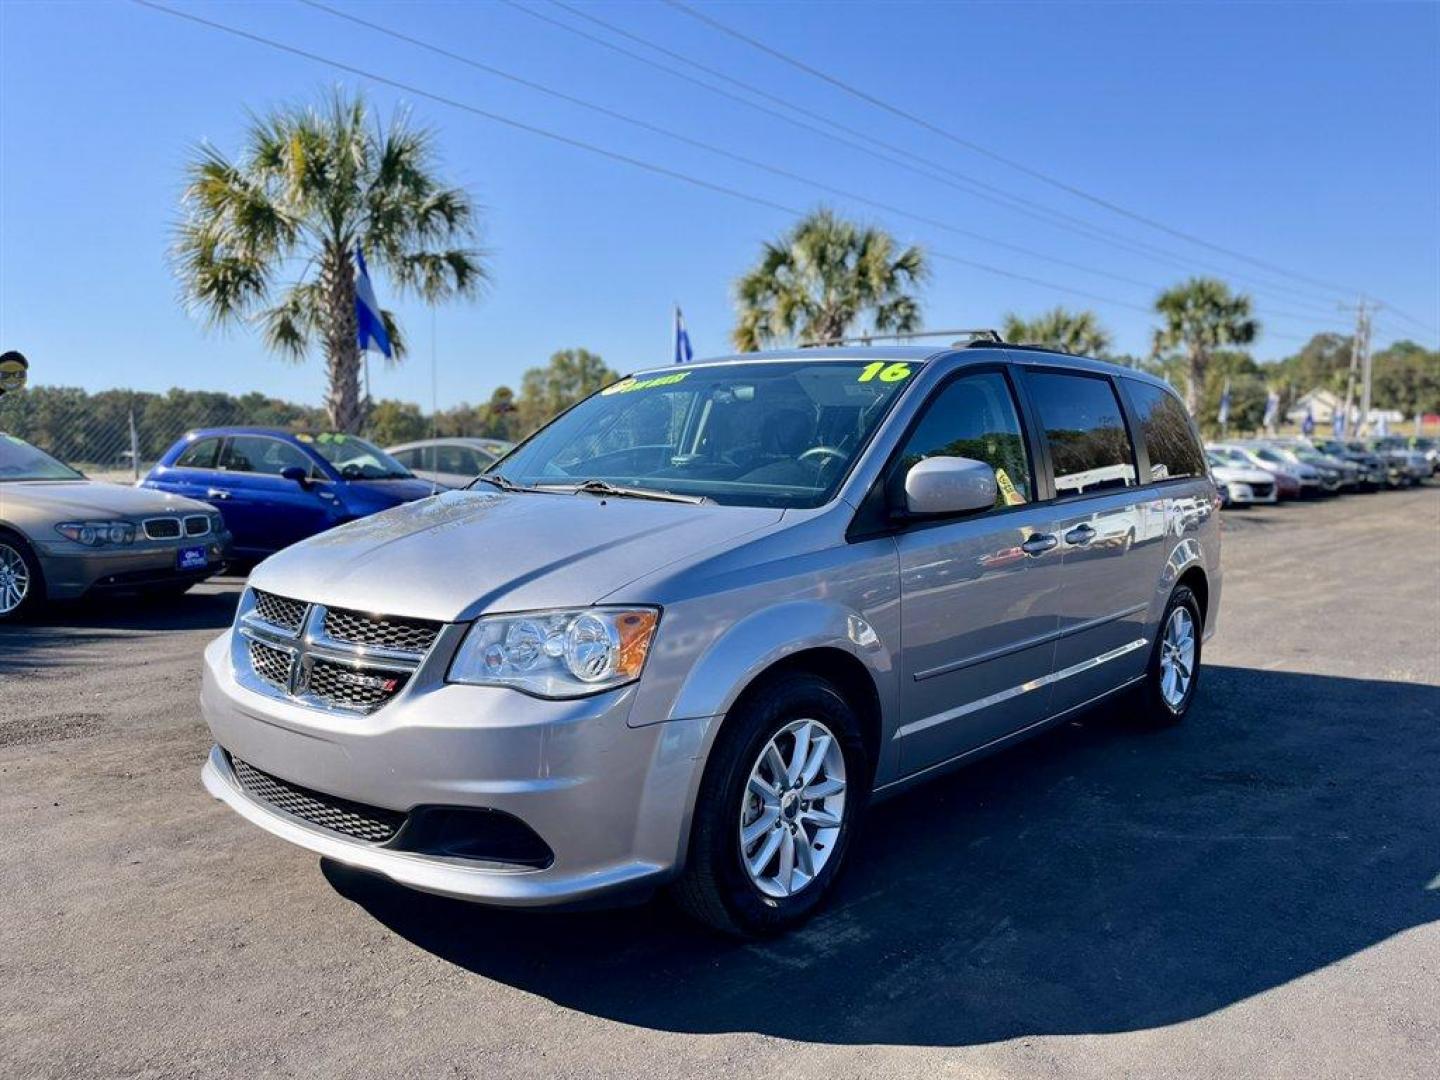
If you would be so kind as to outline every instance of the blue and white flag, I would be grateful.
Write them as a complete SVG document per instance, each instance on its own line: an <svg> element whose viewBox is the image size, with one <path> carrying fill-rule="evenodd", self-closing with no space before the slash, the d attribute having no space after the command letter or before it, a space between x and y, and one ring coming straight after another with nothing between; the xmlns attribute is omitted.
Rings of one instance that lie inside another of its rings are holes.
<svg viewBox="0 0 1440 1080"><path fill-rule="evenodd" d="M1303 434L1307 437L1313 433L1315 429L1315 422L1311 406L1307 405L1306 412L1302 422L1301 429Z"/></svg>
<svg viewBox="0 0 1440 1080"><path fill-rule="evenodd" d="M674 328L673 332L674 346L674 353L673 362L677 364L690 363L693 359L693 352L681 310L677 304L674 310Z"/></svg>
<svg viewBox="0 0 1440 1080"><path fill-rule="evenodd" d="M356 284L356 311L358 344L362 352L374 350L393 360L392 346L381 315L381 310L374 292L362 251L357 243L355 254L358 270Z"/></svg>
<svg viewBox="0 0 1440 1080"><path fill-rule="evenodd" d="M1343 407L1334 411L1332 417L1332 432L1335 438L1343 438L1346 427L1346 419Z"/></svg>
<svg viewBox="0 0 1440 1080"><path fill-rule="evenodd" d="M1280 398L1278 392L1271 390L1268 395L1262 423L1265 428L1273 429L1278 418Z"/></svg>
<svg viewBox="0 0 1440 1080"><path fill-rule="evenodd" d="M1219 425L1227 425L1230 414L1231 404L1231 391L1230 380L1227 379L1222 394L1219 406L1218 419Z"/></svg>

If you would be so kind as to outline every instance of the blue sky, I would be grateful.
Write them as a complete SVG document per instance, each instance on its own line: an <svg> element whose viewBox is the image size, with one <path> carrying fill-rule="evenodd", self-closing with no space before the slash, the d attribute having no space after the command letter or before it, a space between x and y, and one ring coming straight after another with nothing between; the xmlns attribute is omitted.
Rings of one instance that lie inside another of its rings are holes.
<svg viewBox="0 0 1440 1080"><path fill-rule="evenodd" d="M25 351L37 384L263 391L318 404L323 382L318 356L296 368L269 357L249 332L211 333L181 310L165 256L187 150L200 138L234 150L248 109L307 100L336 84L360 85L383 114L403 103L440 134L445 172L481 203L495 284L480 303L441 308L434 318L440 404L480 400L563 346L588 346L622 372L668 360L670 303L681 302L699 355L725 351L733 314L730 286L789 215L655 175L125 2L5 3L0 4L0 347ZM703 11L967 139L1153 219L1317 279L1377 296L1432 328L1427 332L1390 310L1377 318L1380 343L1406 336L1434 344L1440 320L1440 5L1428 3L702 4ZM829 204L933 249L1064 287L1060 290L937 259L923 301L930 326L994 326L1006 310L1033 313L1058 303L1095 308L1125 351L1145 350L1152 321L1140 308L1185 272L1176 265L1009 210L738 105L497 3L334 3L367 18L568 93L952 226L1087 268L1058 265L842 199L562 103L293 2L192 4L174 5L442 95L791 207ZM1288 354L1313 330L1343 325L1337 296L1149 229L885 113L658 3L587 4L595 16L930 161L1125 237L1281 287L1256 297L1268 333L1255 350L1262 359ZM415 354L404 367L374 370L374 394L430 403L431 314L376 279L377 292L400 313ZM608 32L542 0L520 3L604 37Z"/></svg>

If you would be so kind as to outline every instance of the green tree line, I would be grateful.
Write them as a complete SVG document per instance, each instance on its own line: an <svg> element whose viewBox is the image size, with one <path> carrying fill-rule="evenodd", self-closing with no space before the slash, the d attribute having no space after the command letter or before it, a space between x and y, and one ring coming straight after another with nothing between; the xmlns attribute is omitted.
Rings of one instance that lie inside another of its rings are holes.
<svg viewBox="0 0 1440 1080"><path fill-rule="evenodd" d="M326 408L290 402L257 392L241 395L176 388L164 393L115 389L91 393L75 387L35 386L0 398L0 431L20 437L68 462L113 467L130 462L132 415L140 462L152 462L186 431L198 427L245 425L316 431L330 428ZM519 396L507 386L499 386L482 405L462 404L429 415L416 403L388 399L377 402L371 409L363 434L383 446L439 435L489 437L518 441L552 416L619 378L598 355L583 348L557 351L546 365L533 367L523 375Z"/></svg>

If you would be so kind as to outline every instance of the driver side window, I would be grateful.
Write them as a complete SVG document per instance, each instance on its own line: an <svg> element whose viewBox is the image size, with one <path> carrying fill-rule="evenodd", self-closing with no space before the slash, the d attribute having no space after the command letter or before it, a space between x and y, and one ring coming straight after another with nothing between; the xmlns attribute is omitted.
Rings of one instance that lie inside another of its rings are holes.
<svg viewBox="0 0 1440 1080"><path fill-rule="evenodd" d="M905 442L896 474L899 484L912 466L923 459L936 456L962 457L985 462L995 470L997 485L996 507L1026 504L1034 499L1031 469L1015 403L1005 376L998 372L985 372L959 377L943 387L928 404L919 423Z"/></svg>

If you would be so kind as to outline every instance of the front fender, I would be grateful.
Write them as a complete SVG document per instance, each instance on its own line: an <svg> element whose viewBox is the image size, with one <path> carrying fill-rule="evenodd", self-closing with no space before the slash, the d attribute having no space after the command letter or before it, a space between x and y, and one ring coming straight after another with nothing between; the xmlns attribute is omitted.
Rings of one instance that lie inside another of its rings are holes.
<svg viewBox="0 0 1440 1080"><path fill-rule="evenodd" d="M821 648L839 649L858 659L874 680L884 710L889 712L896 691L895 658L891 647L861 613L838 604L812 600L786 602L757 611L734 624L697 659L676 696L668 719L686 719L724 715L755 678L777 663L802 651Z"/></svg>

